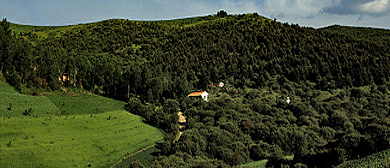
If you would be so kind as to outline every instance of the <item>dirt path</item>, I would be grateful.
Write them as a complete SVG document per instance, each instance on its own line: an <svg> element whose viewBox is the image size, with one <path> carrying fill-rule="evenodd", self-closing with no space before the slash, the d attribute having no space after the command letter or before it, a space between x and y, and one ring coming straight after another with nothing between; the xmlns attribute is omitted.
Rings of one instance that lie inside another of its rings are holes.
<svg viewBox="0 0 390 168"><path fill-rule="evenodd" d="M135 155L142 152L155 146L157 144L154 144L138 151L127 156L122 159L118 162L111 166L110 168L114 168L116 165L120 163L126 159Z"/></svg>
<svg viewBox="0 0 390 168"><path fill-rule="evenodd" d="M178 113L179 118L178 123L179 121L179 128L180 130L179 135L176 140L177 141L179 140L183 132L182 132L185 127L186 120L182 112L180 110Z"/></svg>

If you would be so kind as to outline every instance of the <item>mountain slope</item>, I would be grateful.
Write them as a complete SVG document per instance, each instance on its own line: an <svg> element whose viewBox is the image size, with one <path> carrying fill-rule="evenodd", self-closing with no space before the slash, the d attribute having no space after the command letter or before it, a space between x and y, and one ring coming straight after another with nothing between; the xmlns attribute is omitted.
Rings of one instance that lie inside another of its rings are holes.
<svg viewBox="0 0 390 168"><path fill-rule="evenodd" d="M228 79L237 86L248 86L253 87L260 86L267 82L270 76L281 75L293 81L309 80L319 84L320 89L325 89L330 87L359 86L373 83L382 84L389 75L389 50L386 38L378 38L390 32L385 30L361 29L365 32L372 32L369 38L347 34L340 28L333 27L321 29L304 28L294 24L290 25L286 23L282 24L254 14L245 15L210 16L184 20L140 22L114 19L95 23L66 27L43 28L34 34L51 34L44 38L34 38L28 35L24 36L36 45L31 51L32 56L30 64L39 68L35 73L39 78L44 79L55 88L58 84L53 78L62 72L68 74L76 84L82 86L88 90L92 90L95 86L107 95L120 96L117 92L126 93L127 85L131 85L131 93L140 94L151 102L155 99L141 94L145 94L150 90L160 98L164 93L156 93L160 86L174 88L175 79L179 77L187 79L192 87L201 88L210 83ZM168 93L173 91L168 89L163 97L181 96L186 92ZM351 32L356 32L354 28L350 28ZM157 79L164 83L155 83ZM363 34L358 31L354 34ZM111 84L106 83L111 80ZM134 81L129 83L125 81Z"/></svg>

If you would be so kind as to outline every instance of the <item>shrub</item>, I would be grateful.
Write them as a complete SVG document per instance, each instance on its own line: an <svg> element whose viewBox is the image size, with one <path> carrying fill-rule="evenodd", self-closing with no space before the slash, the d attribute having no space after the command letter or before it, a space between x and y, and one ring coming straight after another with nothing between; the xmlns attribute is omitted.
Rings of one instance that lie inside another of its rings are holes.
<svg viewBox="0 0 390 168"><path fill-rule="evenodd" d="M256 98L260 97L260 91L255 89L254 90L250 90L245 96L246 99L252 100Z"/></svg>
<svg viewBox="0 0 390 168"><path fill-rule="evenodd" d="M9 103L9 107L6 109L11 110L12 110L12 103Z"/></svg>
<svg viewBox="0 0 390 168"><path fill-rule="evenodd" d="M165 101L163 107L163 111L168 114L174 114L178 112L180 107L179 102L177 102L177 101L173 99L169 99Z"/></svg>
<svg viewBox="0 0 390 168"><path fill-rule="evenodd" d="M31 116L32 112L33 114L33 109L31 108L27 109L29 110L26 109L24 113L22 114L26 116Z"/></svg>
<svg viewBox="0 0 390 168"><path fill-rule="evenodd" d="M10 147L12 146L12 142L10 140L8 144L7 142L7 146Z"/></svg>
<svg viewBox="0 0 390 168"><path fill-rule="evenodd" d="M307 168L307 166L305 164L301 163L298 163L294 164L294 167L297 168Z"/></svg>
<svg viewBox="0 0 390 168"><path fill-rule="evenodd" d="M131 113L138 115L144 116L145 107L144 106L139 99L135 97L131 97L129 100L127 105L126 106L126 110L130 112Z"/></svg>
<svg viewBox="0 0 390 168"><path fill-rule="evenodd" d="M388 88L387 85L380 85L377 87L379 88L377 89L383 93L387 93L388 92Z"/></svg>
<svg viewBox="0 0 390 168"><path fill-rule="evenodd" d="M351 96L356 98L360 98L364 96L364 91L361 89L357 88L353 88L351 91Z"/></svg>
<svg viewBox="0 0 390 168"><path fill-rule="evenodd" d="M222 10L221 9L218 13L217 11L217 16L220 17L226 17L228 15L226 11Z"/></svg>
<svg viewBox="0 0 390 168"><path fill-rule="evenodd" d="M137 160L133 162L129 165L129 168L144 168L145 166Z"/></svg>
<svg viewBox="0 0 390 168"><path fill-rule="evenodd" d="M330 139L334 138L335 134L335 130L329 127L324 127L320 129L320 135L325 139Z"/></svg>
<svg viewBox="0 0 390 168"><path fill-rule="evenodd" d="M279 146L275 145L271 145L265 142L261 141L259 142L261 143L252 145L249 148L250 151L250 155L251 159L256 160L268 159L272 156L271 155L281 156L283 152L282 151Z"/></svg>

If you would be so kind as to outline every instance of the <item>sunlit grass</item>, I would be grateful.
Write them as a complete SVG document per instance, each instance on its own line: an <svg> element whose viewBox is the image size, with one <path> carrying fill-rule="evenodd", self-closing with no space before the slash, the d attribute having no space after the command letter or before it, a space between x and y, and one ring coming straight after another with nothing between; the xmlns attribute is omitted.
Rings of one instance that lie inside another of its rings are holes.
<svg viewBox="0 0 390 168"><path fill-rule="evenodd" d="M122 110L91 115L90 114L34 118L32 117L8 118L1 117L0 127L1 131L0 138L0 165L8 167L86 167L90 164L94 167L106 167L116 162L128 154L137 151L158 141L162 140L164 134L159 130L142 122L142 118Z"/></svg>
<svg viewBox="0 0 390 168"><path fill-rule="evenodd" d="M13 87L7 84L0 84L0 116L5 117L14 117L23 116L23 114L26 110L31 109L33 110L32 116L39 116L37 117L43 116L59 114L60 110L51 102L49 98L42 96L38 96L24 95L17 92L13 89Z"/></svg>

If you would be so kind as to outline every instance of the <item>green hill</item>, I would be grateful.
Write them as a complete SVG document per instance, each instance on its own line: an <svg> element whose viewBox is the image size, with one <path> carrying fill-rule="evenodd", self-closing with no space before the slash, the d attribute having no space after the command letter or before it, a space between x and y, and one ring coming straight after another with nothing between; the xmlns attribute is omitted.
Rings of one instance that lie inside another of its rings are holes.
<svg viewBox="0 0 390 168"><path fill-rule="evenodd" d="M70 77L70 82L89 90L113 97L126 98L128 85L130 85L130 92L139 95L148 102L156 101L162 97L169 98L175 98L185 95L189 88L202 88L207 84L227 79L237 87L243 86L254 87L262 86L270 80L269 76L281 75L294 82L306 80L316 83L319 88L324 89L332 87L355 86L360 86L374 83L381 84L388 80L389 52L387 35L389 30L365 28L353 28L334 26L322 29L305 28L295 24L281 23L262 17L256 14L217 16L216 15L187 19L182 19L171 21L133 21L114 19L88 24L60 27L39 27L15 25L11 24L10 29L36 47L32 48L23 43L26 48L21 51L15 51L11 53L27 55L23 63L16 59L5 61L3 70L13 71L12 65L20 64L23 69L15 69L13 79L18 78L23 83L36 87L44 87L48 86L53 89L58 89L61 84L57 78L64 74ZM173 90L167 88L177 88L180 83L179 78L188 81L188 85L180 90ZM30 67L37 67L33 72Z"/></svg>
<svg viewBox="0 0 390 168"><path fill-rule="evenodd" d="M158 158L152 165L156 167L227 167L267 159L270 166L321 167L331 167L390 148L389 123L390 52L388 35L390 30L381 29L334 26L318 29L280 22L263 17L256 13L250 14L229 15L223 10L214 15L166 21L135 21L116 19L87 24L58 27L37 27L11 24L5 21L1 22L0 37L0 61L1 75L20 92L53 91L72 89L83 89L89 92L122 100L128 100L127 110L144 117L146 122L167 132L164 143L159 144ZM60 114L81 115L76 109L83 108L84 100L78 104L70 97L59 100L47 96ZM173 141L178 131L176 113L180 108L189 123L178 141ZM194 101L187 98L188 92L204 90L210 92L210 102ZM103 114L104 106L86 107L85 112ZM282 159L293 154L294 160ZM216 87L219 82L225 83L225 87ZM293 103L286 103L286 97L290 98ZM90 99L94 97L86 96L78 98ZM106 103L115 107L117 103ZM4 111L8 103L3 104Z"/></svg>

